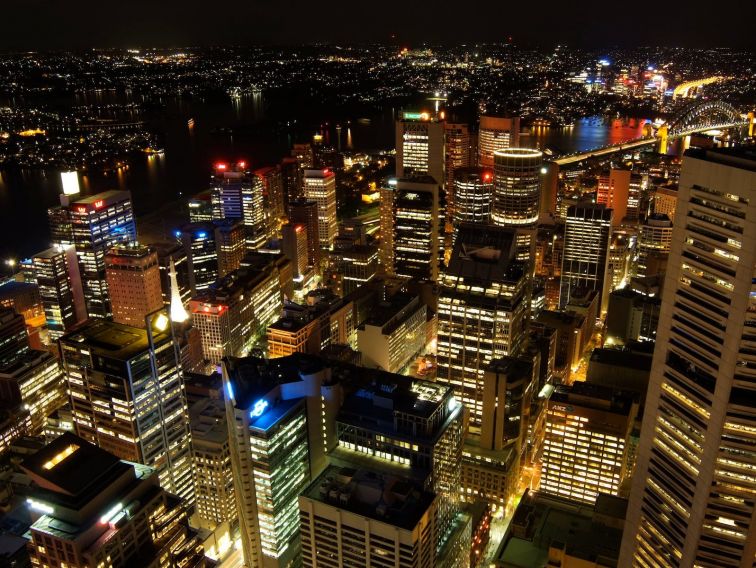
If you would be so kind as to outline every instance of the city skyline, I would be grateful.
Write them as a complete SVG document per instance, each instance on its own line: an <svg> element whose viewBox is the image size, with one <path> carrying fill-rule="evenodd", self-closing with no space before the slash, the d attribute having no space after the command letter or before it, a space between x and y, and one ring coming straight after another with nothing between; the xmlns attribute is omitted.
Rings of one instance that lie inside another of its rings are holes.
<svg viewBox="0 0 756 568"><path fill-rule="evenodd" d="M752 80L756 54L745 49L627 48L604 52L566 46L534 51L511 43L445 46L390 45L106 50L0 54L0 378L0 565L71 568L570 568L752 568L756 559L756 334L756 85ZM292 33L311 7L292 13ZM415 26L442 21L442 9ZM165 6L143 14L152 23ZM362 5L341 17L359 17Z"/></svg>

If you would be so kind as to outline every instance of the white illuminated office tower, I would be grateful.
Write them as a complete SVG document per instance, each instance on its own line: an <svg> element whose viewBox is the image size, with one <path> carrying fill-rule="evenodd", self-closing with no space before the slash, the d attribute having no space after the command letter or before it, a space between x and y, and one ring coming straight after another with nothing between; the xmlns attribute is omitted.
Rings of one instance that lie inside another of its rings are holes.
<svg viewBox="0 0 756 568"><path fill-rule="evenodd" d="M318 203L318 235L321 248L330 249L338 232L336 190L336 175L328 169L317 170L307 169L304 173L304 192L307 199Z"/></svg>
<svg viewBox="0 0 756 568"><path fill-rule="evenodd" d="M437 381L454 388L456 394L470 412L469 425L471 431L479 432L483 419L483 386L485 369L492 360L517 353L523 339L527 312L527 264L516 259L515 230L488 225L464 224L458 230L449 265L440 281L438 312Z"/></svg>
<svg viewBox="0 0 756 568"><path fill-rule="evenodd" d="M429 175L443 188L445 183L445 131L444 122L438 120L436 116L427 112L417 113L404 112L402 118L396 122L396 177L401 178L410 176Z"/></svg>
<svg viewBox="0 0 756 568"><path fill-rule="evenodd" d="M480 119L478 138L478 165L489 168L494 166L494 152L519 147L519 139L520 121L519 117L508 118L482 115Z"/></svg>
<svg viewBox="0 0 756 568"><path fill-rule="evenodd" d="M618 391L599 385L578 381L570 387L563 385L558 386L547 402L546 427L543 452L540 490L567 498L593 504L600 493L617 495L624 480L631 473L627 469L629 445L628 441L637 416L638 404L634 394Z"/></svg>
<svg viewBox="0 0 756 568"><path fill-rule="evenodd" d="M533 225L538 221L540 194L540 181L542 161L542 152L537 150L522 148L513 148L494 152L494 199L492 217L494 223L503 226L528 226Z"/></svg>
<svg viewBox="0 0 756 568"><path fill-rule="evenodd" d="M510 148L505 150L497 150L493 152L494 169L493 180L494 185L492 219L493 224L517 229L517 237L518 259L530 262L531 270L534 263L535 241L535 228L539 217L541 182L542 152L533 149L521 148Z"/></svg>
<svg viewBox="0 0 756 568"><path fill-rule="evenodd" d="M654 355L636 465L619 562L622 567L703 568L752 568L756 554L756 355L756 246L756 153L751 149L688 150L683 157L675 224L665 281Z"/></svg>
<svg viewBox="0 0 756 568"><path fill-rule="evenodd" d="M246 372L244 359L226 358L223 363L223 377L226 393L226 417L230 436L231 462L244 561L248 567L282 568L290 566L300 556L298 496L310 481L310 465L306 403L304 398L284 398L282 381L256 379L261 375Z"/></svg>
<svg viewBox="0 0 756 568"><path fill-rule="evenodd" d="M493 190L493 170L476 167L466 167L457 169L454 174L453 181L454 209L452 215L452 222L456 228L463 223L470 223L489 224L491 217Z"/></svg>
<svg viewBox="0 0 756 568"><path fill-rule="evenodd" d="M176 347L167 313L161 312L148 316L145 329L103 320L92 320L60 339L61 361L66 377L76 434L123 459L141 463L156 469L163 488L192 502L194 493L190 450L191 442L187 405L183 382L178 368Z"/></svg>
<svg viewBox="0 0 756 568"><path fill-rule="evenodd" d="M585 288L597 291L600 295L600 305L602 315L607 311L611 281L611 277L608 273L609 255L612 231L613 210L607 208L603 205L588 203L582 203L570 206L567 213L562 268L559 306L564 307L569 301L572 293L577 289Z"/></svg>
<svg viewBox="0 0 756 568"><path fill-rule="evenodd" d="M105 318L112 315L106 276L105 257L108 250L116 245L136 242L136 227L132 208L131 195L128 191L111 190L92 196L75 200L68 208L73 240L79 260L81 278L88 317Z"/></svg>

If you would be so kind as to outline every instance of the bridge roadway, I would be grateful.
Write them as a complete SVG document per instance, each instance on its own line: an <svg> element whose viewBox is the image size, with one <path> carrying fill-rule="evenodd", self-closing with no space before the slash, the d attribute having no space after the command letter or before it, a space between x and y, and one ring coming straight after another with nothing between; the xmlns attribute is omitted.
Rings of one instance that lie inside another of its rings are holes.
<svg viewBox="0 0 756 568"><path fill-rule="evenodd" d="M575 154L567 155L551 161L560 166L564 166L578 163L590 158L608 155L614 153L654 144L658 142L660 138L652 137L647 138L635 139L609 146ZM709 131L719 129L731 128L739 126L747 126L747 121L742 121L703 126L685 130L668 135L668 139L680 138L691 134Z"/></svg>

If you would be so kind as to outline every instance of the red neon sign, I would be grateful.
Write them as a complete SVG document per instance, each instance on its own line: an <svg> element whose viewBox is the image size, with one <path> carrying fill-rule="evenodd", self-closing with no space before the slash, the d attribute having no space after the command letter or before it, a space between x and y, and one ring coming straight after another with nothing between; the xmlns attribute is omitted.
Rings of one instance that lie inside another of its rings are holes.
<svg viewBox="0 0 756 568"><path fill-rule="evenodd" d="M102 200L98 200L94 202L94 207L97 209L101 208L104 204L104 201Z"/></svg>

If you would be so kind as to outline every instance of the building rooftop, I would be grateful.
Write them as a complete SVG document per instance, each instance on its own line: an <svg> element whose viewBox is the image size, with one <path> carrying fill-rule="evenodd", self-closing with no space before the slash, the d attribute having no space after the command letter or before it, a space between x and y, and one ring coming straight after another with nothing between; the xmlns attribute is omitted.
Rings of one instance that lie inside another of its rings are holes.
<svg viewBox="0 0 756 568"><path fill-rule="evenodd" d="M4 368L0 367L0 378L6 378L17 377L40 364L42 362L54 359L54 357L50 352L39 350L31 349L19 355L20 357Z"/></svg>
<svg viewBox="0 0 756 568"><path fill-rule="evenodd" d="M129 200L131 199L131 194L129 191L119 190L108 190L91 196L83 197L74 201L71 206L82 205L93 205L97 208L97 202L102 201L106 204L110 204L118 201Z"/></svg>
<svg viewBox="0 0 756 568"><path fill-rule="evenodd" d="M557 386L551 396L550 403L560 403L568 405L575 405L629 416L637 397L636 393L623 391L593 383L578 381L569 386L563 385Z"/></svg>
<svg viewBox="0 0 756 568"><path fill-rule="evenodd" d="M462 223L458 229L447 273L451 277L462 278L467 282L480 282L483 287L487 287L492 282L513 284L519 281L525 273L525 264L515 259L515 231L509 228L466 223Z"/></svg>
<svg viewBox="0 0 756 568"><path fill-rule="evenodd" d="M417 296L408 294L397 293L386 298L372 306L367 319L360 327L368 326L381 327L388 326L382 331L388 335L394 330L413 313L424 307Z"/></svg>
<svg viewBox="0 0 756 568"><path fill-rule="evenodd" d="M754 172L756 172L756 149L751 147L739 146L734 148L702 149L696 148L692 148L685 151L684 156L713 162Z"/></svg>
<svg viewBox="0 0 756 568"><path fill-rule="evenodd" d="M22 462L21 468L43 489L76 498L91 492L93 488L99 486L103 477L111 477L109 472L128 466L112 454L70 433L65 433Z"/></svg>
<svg viewBox="0 0 756 568"><path fill-rule="evenodd" d="M619 349L595 348L591 354L590 361L613 366L625 367L649 372L651 370L652 354L645 354L635 351Z"/></svg>
<svg viewBox="0 0 756 568"><path fill-rule="evenodd" d="M599 505L602 495L598 498L596 507L553 496L526 492L514 514L509 530L497 555L495 565L509 568L540 568L548 566L549 548L563 549L568 556L602 566L617 566L623 530L608 518L621 514L623 519L627 501L614 497L612 502Z"/></svg>
<svg viewBox="0 0 756 568"><path fill-rule="evenodd" d="M422 485L407 479L364 469L349 467L340 467L331 465L304 490L303 496L368 518L407 530L412 530L434 502L435 496L423 490Z"/></svg>
<svg viewBox="0 0 756 568"><path fill-rule="evenodd" d="M65 254L65 249L56 247L53 247L37 253L33 255L33 259L51 259L62 254Z"/></svg>
<svg viewBox="0 0 756 568"><path fill-rule="evenodd" d="M204 442L221 445L225 443L228 439L228 432L225 411L225 402L221 399L205 399L195 402L189 409L189 416L191 424L192 439L193 443Z"/></svg>
<svg viewBox="0 0 756 568"><path fill-rule="evenodd" d="M144 352L149 346L148 334L146 329L138 328L106 320L92 319L74 331L60 338L61 343L72 345L84 344L89 348L92 355L98 355L109 358L123 361L127 361ZM157 344L171 339L170 329L164 331L153 331L153 341Z"/></svg>

